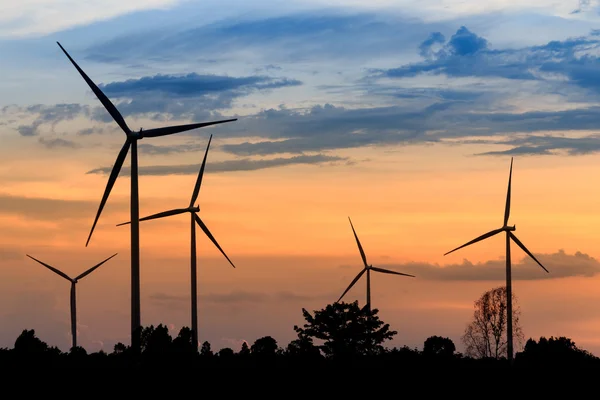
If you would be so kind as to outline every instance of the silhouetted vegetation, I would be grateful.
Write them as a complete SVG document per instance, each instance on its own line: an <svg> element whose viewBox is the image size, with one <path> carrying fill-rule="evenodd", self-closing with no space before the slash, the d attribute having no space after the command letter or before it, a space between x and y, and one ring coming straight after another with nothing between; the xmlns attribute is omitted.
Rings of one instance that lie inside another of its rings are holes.
<svg viewBox="0 0 600 400"><path fill-rule="evenodd" d="M330 366L355 367L430 367L435 366L498 367L509 366L506 357L486 354L479 356L469 356L456 352L455 344L450 338L434 335L424 341L422 350L406 347L384 348L384 343L398 334L378 318L378 309L359 308L358 302L348 303L341 302L328 305L323 309L311 313L302 308L305 325L292 327L299 337L283 347L271 336L261 337L251 344L243 342L239 350L226 347L214 352L209 342L204 341L198 350L194 352L192 331L184 326L174 338L165 325L141 327L141 354L135 354L129 346L118 342L111 353L101 351L88 354L84 348L76 347L65 353L50 346L37 337L34 330L24 330L16 339L13 349L0 349L0 361L2 366L46 367L116 367L121 368L151 366L214 368L239 367L290 367L297 366L326 367ZM519 367L558 365L600 367L600 359L583 349L579 349L571 339L564 337L542 337L537 341L531 338L527 341L522 352L516 354L514 366Z"/></svg>

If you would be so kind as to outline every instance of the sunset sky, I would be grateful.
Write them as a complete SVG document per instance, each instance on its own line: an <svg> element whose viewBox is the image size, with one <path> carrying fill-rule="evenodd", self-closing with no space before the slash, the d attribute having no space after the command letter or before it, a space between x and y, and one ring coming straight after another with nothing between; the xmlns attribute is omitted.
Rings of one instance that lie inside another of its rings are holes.
<svg viewBox="0 0 600 400"><path fill-rule="evenodd" d="M140 216L187 206L210 134L213 138L199 198L200 215L236 266L234 270L207 237L198 230L198 282L199 342L209 341L214 351L272 335L282 348L297 337L292 326L303 324L302 309L319 310L336 301L363 266L347 217L351 218L370 264L417 276L413 278L372 273L372 305L397 334L386 346L420 348L430 335L450 337L462 352L461 335L472 316L474 303L483 292L505 284L503 234L445 256L445 252L502 225L510 162L514 156L511 219L518 237L551 272L547 274L513 244L513 289L520 307L525 338L567 336L578 346L600 356L600 190L597 180L600 167L600 2L596 0L565 1L467 0L377 1L329 0L117 0L2 0L0 35L0 347L12 348L22 329L35 329L37 337L66 352L70 347L69 282L26 257L28 253L73 277L115 253L119 254L77 284L78 342L87 350L112 352L115 342L130 344L130 243L128 226L115 225L129 220L129 156L87 248L86 241L110 172L125 136L56 44L57 40L117 106L133 130L237 117L235 122L139 142ZM187 214L140 224L142 326L168 324L172 337L190 323L190 229ZM363 277L343 299L365 304L366 282Z"/></svg>

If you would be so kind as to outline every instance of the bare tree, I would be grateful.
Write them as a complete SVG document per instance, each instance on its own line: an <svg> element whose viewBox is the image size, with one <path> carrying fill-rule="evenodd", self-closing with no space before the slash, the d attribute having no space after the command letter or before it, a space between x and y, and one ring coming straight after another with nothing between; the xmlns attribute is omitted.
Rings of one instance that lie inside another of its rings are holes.
<svg viewBox="0 0 600 400"><path fill-rule="evenodd" d="M465 354L471 357L480 358L491 357L496 359L507 356L507 295L506 286L495 288L485 292L474 304L474 309L473 319L466 328L461 340L465 346ZM524 336L520 324L520 317L521 311L516 301L516 297L513 292L512 297L513 308L512 312L513 326L513 337L518 346L522 347L524 340Z"/></svg>

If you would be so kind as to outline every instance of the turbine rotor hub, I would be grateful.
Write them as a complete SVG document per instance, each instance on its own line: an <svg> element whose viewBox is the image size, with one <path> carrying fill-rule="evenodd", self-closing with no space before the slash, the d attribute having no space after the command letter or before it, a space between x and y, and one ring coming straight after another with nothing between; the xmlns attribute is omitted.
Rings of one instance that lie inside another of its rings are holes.
<svg viewBox="0 0 600 400"><path fill-rule="evenodd" d="M503 227L503 230L508 231L515 231L516 229L516 225L510 226L507 225Z"/></svg>
<svg viewBox="0 0 600 400"><path fill-rule="evenodd" d="M189 209L190 212L199 212L200 210L199 205L195 205L197 206L190 206Z"/></svg>

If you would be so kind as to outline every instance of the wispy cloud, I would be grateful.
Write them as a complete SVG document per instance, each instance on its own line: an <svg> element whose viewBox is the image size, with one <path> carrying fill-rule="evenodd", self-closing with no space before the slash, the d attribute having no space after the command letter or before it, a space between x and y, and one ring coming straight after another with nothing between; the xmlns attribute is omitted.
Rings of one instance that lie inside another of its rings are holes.
<svg viewBox="0 0 600 400"><path fill-rule="evenodd" d="M341 162L349 162L347 158L317 154L315 155L303 155L286 158L262 159L258 160L248 159L229 160L207 164L205 171L209 173L241 171L249 171L293 165L334 163ZM168 165L144 166L139 168L139 175L180 175L197 174L200 167L198 163L188 165ZM87 174L101 174L108 175L113 167L103 167L88 171ZM125 167L121 169L120 175L129 176L131 172L129 167Z"/></svg>
<svg viewBox="0 0 600 400"><path fill-rule="evenodd" d="M179 4L181 0L130 0L125 2L117 0L89 0L84 2L71 0L22 0L7 7L3 7L3 12L0 18L0 37L22 37L39 36L74 27L108 19L124 14L147 9L162 9ZM70 18L60 18L56 15L68 15Z"/></svg>
<svg viewBox="0 0 600 400"><path fill-rule="evenodd" d="M281 291L273 293L238 291L233 291L228 293L211 293L199 295L200 299L205 302L224 304L257 303L264 303L276 301L296 303L304 301L309 301L319 299L329 298L329 295L310 295L297 293L286 291ZM159 292L154 293L149 296L154 303L168 307L172 307L189 303L189 296L176 295Z"/></svg>
<svg viewBox="0 0 600 400"><path fill-rule="evenodd" d="M5 194L0 194L0 214L4 214L17 215L23 218L36 220L53 221L76 218L87 218L94 213L98 206L97 201L69 200L63 200L50 198L30 197L16 196ZM116 207L122 206L126 210L127 202L120 204L117 200L112 206Z"/></svg>
<svg viewBox="0 0 600 400"><path fill-rule="evenodd" d="M512 279L517 280L532 280L553 279L578 276L585 277L591 277L600 273L600 262L587 254L579 252L572 254L567 254L563 250L550 254L534 254L550 273L547 273L528 256L518 261L512 261ZM493 260L475 264L465 259L461 264L442 265L415 262L398 265L384 264L379 265L380 267L414 275L419 279L449 281L505 281L506 260Z"/></svg>

